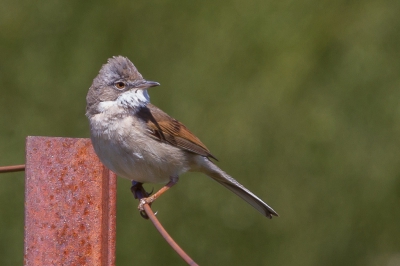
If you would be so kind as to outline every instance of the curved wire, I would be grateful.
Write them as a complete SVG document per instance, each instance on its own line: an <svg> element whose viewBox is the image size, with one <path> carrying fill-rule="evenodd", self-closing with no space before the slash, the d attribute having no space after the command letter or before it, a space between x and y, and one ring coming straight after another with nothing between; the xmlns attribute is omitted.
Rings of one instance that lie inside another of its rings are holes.
<svg viewBox="0 0 400 266"><path fill-rule="evenodd" d="M146 203L143 207L145 212L156 228L166 241L178 254L187 264L193 266L197 266L198 264L186 254L186 253L174 240L168 233L156 217L152 210L150 206ZM143 196L142 191L137 191L138 198L140 202L140 199L144 197Z"/></svg>

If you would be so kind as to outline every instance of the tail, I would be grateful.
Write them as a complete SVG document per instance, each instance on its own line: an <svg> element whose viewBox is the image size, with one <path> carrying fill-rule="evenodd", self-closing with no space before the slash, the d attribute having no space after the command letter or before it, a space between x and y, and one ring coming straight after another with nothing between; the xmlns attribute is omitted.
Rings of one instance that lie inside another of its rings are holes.
<svg viewBox="0 0 400 266"><path fill-rule="evenodd" d="M258 197L246 188L233 178L220 169L220 168L203 156L204 160L201 165L201 171L203 172L228 189L233 192L244 200L252 206L258 211L265 216L272 219L272 216L279 216L277 212L276 212L268 205L264 202Z"/></svg>

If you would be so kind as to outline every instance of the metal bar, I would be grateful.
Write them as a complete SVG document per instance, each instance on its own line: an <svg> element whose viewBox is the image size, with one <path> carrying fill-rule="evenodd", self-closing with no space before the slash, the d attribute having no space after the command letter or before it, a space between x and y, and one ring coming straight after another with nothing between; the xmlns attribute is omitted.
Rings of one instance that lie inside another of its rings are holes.
<svg viewBox="0 0 400 266"><path fill-rule="evenodd" d="M25 218L24 265L30 266L43 265L99 265L110 266L115 265L116 199L116 176L102 165L95 154L89 139L56 138L50 137L28 137L26 144L25 203Z"/></svg>

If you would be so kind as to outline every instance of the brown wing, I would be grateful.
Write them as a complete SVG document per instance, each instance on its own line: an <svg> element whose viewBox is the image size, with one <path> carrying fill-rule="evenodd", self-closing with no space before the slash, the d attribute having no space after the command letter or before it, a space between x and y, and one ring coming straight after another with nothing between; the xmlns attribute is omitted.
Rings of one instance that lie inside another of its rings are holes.
<svg viewBox="0 0 400 266"><path fill-rule="evenodd" d="M138 116L142 118L146 122L148 129L149 136L156 139L160 141L166 142L172 145L180 148L203 156L210 157L217 160L210 152L204 144L180 122L174 119L164 112L152 104L148 104L147 107L143 107L137 112Z"/></svg>

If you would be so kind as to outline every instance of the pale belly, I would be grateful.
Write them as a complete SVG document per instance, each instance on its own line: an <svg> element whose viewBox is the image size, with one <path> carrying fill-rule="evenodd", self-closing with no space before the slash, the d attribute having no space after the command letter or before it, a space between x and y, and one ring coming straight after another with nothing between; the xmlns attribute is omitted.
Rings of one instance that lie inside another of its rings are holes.
<svg viewBox="0 0 400 266"><path fill-rule="evenodd" d="M91 125L91 139L96 153L104 165L119 176L142 183L167 183L171 177L176 177L190 169L190 163L186 160L189 154L185 151L166 143L162 143L144 134L140 128L144 125L138 124L134 124L131 117L126 117L123 122L119 121L118 126L110 120L106 128L99 127L99 124Z"/></svg>

